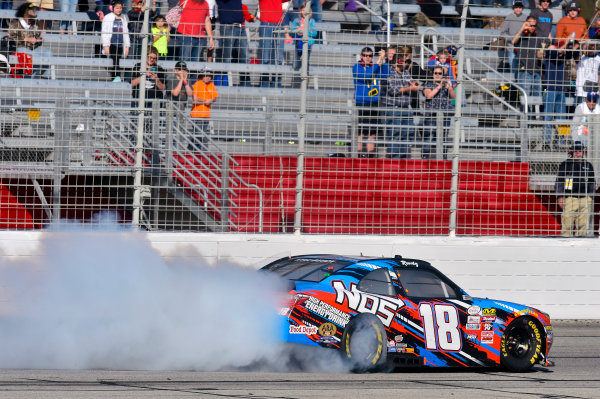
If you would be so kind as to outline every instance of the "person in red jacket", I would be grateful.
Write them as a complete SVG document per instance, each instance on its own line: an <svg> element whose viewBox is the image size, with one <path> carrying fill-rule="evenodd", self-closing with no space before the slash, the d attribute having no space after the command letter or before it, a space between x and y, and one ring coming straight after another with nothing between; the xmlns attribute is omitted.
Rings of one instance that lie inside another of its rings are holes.
<svg viewBox="0 0 600 399"><path fill-rule="evenodd" d="M180 0L180 4L183 8L177 32L180 36L178 38L178 44L180 57L183 61L192 62L199 61L205 46L210 52L214 47L214 42L211 22L210 19L208 4L205 0ZM208 38L208 48L207 45L207 36Z"/></svg>
<svg viewBox="0 0 600 399"><path fill-rule="evenodd" d="M556 36L558 43L558 47L564 47L569 40L574 42L568 45L574 49L579 48L579 42L582 40L587 39L588 35L587 23L584 18L579 15L580 6L577 2L572 1L566 6L567 15L559 20L556 27Z"/></svg>
<svg viewBox="0 0 600 399"><path fill-rule="evenodd" d="M279 64L283 64L283 60L279 56L280 52L279 49L283 49L284 41L284 34L275 32L281 28L280 25L283 18L283 14L282 3L289 1L287 0L259 0L260 17L259 38L259 56L262 64L274 65ZM261 79L261 87L281 87L281 77L274 74L262 74Z"/></svg>

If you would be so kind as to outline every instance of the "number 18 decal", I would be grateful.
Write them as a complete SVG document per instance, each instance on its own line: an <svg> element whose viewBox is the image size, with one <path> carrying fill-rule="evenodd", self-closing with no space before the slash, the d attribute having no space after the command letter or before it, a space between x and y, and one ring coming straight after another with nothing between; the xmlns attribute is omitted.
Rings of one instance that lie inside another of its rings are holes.
<svg viewBox="0 0 600 399"><path fill-rule="evenodd" d="M454 306L446 304L432 304L424 302L419 305L419 312L423 323L426 348L432 350L459 351L462 345L459 324L458 311Z"/></svg>

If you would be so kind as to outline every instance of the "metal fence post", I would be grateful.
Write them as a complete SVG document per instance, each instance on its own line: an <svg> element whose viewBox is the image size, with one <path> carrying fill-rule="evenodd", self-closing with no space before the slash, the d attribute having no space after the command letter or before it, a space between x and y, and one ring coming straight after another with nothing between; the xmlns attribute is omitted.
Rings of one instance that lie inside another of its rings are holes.
<svg viewBox="0 0 600 399"><path fill-rule="evenodd" d="M55 139L54 161L53 192L53 205L52 218L55 222L61 218L61 192L63 175L67 167L67 162L69 162L69 145L70 123L70 112L68 104L64 97L56 101L55 112Z"/></svg>

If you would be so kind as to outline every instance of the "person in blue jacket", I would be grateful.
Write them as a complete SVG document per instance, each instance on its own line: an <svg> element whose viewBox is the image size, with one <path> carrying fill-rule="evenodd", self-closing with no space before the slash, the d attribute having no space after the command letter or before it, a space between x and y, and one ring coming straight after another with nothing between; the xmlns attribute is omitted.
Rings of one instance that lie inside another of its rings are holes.
<svg viewBox="0 0 600 399"><path fill-rule="evenodd" d="M385 50L381 50L378 55L377 63L373 63L374 55L373 48L365 47L361 50L360 61L354 65L352 69L354 82L355 94L355 102L358 112L358 147L359 157L376 157L375 146L375 138L377 137L379 121L379 102L381 86L380 85L380 71L385 59ZM363 154L363 145L362 141L365 136L367 137L366 151Z"/></svg>

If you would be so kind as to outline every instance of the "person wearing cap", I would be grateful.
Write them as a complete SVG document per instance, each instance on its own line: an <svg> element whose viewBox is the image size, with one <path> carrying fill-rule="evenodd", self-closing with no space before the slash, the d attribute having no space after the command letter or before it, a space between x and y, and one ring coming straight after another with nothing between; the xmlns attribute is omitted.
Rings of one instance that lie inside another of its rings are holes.
<svg viewBox="0 0 600 399"><path fill-rule="evenodd" d="M204 68L198 75L199 79L193 86L193 90L192 94L193 100L193 107L190 115L195 124L195 133L192 142L188 148L192 151L202 150L209 131L209 124L211 107L218 97L217 91L212 79L212 73L208 68Z"/></svg>
<svg viewBox="0 0 600 399"><path fill-rule="evenodd" d="M432 151L437 141L437 133L442 131L442 148L438 149L437 153L441 155L445 160L445 149L443 145L448 135L448 129L450 125L450 112L453 108L452 100L456 98L456 94L448 76L445 75L443 67L439 65L433 68L433 80L426 81L423 85L423 94L425 97L424 132L424 140L426 143L422 148L421 155L423 159L432 159L436 158Z"/></svg>
<svg viewBox="0 0 600 399"><path fill-rule="evenodd" d="M536 30L535 36L543 38L552 39L552 33L553 17L552 13L548 9L550 5L551 1L549 0L539 0L539 7L534 9L530 12L529 16L535 17L538 23Z"/></svg>
<svg viewBox="0 0 600 399"><path fill-rule="evenodd" d="M189 82L189 71L186 63L182 61L178 61L175 65L173 72L167 80L165 89L167 98L179 104L184 109L187 100L193 96L193 91L191 82Z"/></svg>
<svg viewBox="0 0 600 399"><path fill-rule="evenodd" d="M353 66L352 70L354 85L354 97L357 108L358 116L358 141L357 150L359 153L359 157L376 157L375 142L374 142L378 132L379 117L380 117L378 108L380 96L381 80L379 75L385 56L385 51L381 50L376 63L373 62L374 52L372 48L365 47L361 49L360 61ZM366 151L363 153L363 137L367 136Z"/></svg>
<svg viewBox="0 0 600 399"><path fill-rule="evenodd" d="M390 71L385 89L383 92L382 101L386 108L387 125L386 134L387 158L401 158L405 159L410 157L410 141L414 140L413 113L411 106L411 93L420 91L420 86L419 82L413 79L408 69L408 65L404 63L404 58L399 52L395 57L393 67Z"/></svg>
<svg viewBox="0 0 600 399"><path fill-rule="evenodd" d="M589 140L589 128L590 116L600 114L600 107L598 104L598 98L599 96L597 92L589 92L586 97L585 101L577 106L575 110L571 126L571 136L574 141L578 141L587 147Z"/></svg>
<svg viewBox="0 0 600 399"><path fill-rule="evenodd" d="M523 1L515 0L512 5L513 13L506 17L500 29L500 38L503 39L506 45L498 50L498 55L502 64L507 63L508 65L509 71L516 74L517 70L517 65L515 49L514 45L511 40L523 25L526 20L526 15L522 13L524 6L522 2Z"/></svg>
<svg viewBox="0 0 600 399"><path fill-rule="evenodd" d="M558 206L562 209L561 224L561 232L564 237L579 236L588 236L589 232L590 219L593 203L593 197L596 191L594 171L592 164L584 159L586 147L580 141L575 141L572 146L569 152L569 157L559 165L555 186L555 190L557 197Z"/></svg>
<svg viewBox="0 0 600 399"><path fill-rule="evenodd" d="M537 36L537 30L538 20L530 15L517 34L513 37L512 42L517 48L517 64L518 68L517 77L517 82L529 97L537 97L541 96L541 84L542 60L544 56L544 50L548 43L548 38Z"/></svg>
<svg viewBox="0 0 600 399"><path fill-rule="evenodd" d="M559 20L556 27L556 39L557 37L559 48L568 45L573 49L579 48L580 42L588 38L588 33L587 24L584 18L579 15L580 6L577 2L571 1L567 6L567 15Z"/></svg>

